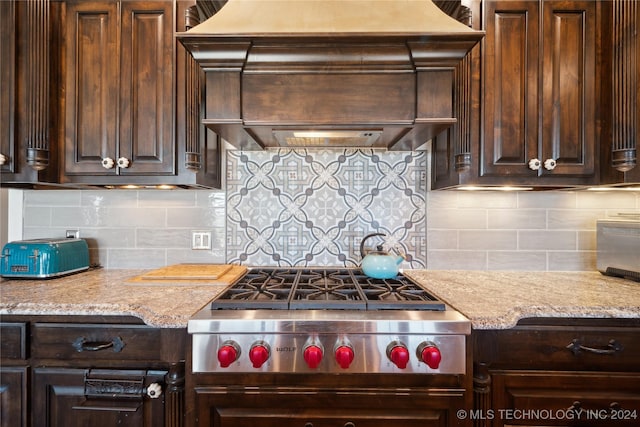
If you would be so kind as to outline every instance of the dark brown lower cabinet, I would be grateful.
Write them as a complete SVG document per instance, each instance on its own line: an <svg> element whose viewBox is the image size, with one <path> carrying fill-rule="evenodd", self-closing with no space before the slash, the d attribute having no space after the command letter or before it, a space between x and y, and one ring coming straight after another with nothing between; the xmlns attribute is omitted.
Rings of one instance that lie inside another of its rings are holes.
<svg viewBox="0 0 640 427"><path fill-rule="evenodd" d="M3 316L0 321L0 427L182 427L184 423L184 370L186 329L155 328L146 325L138 318L123 316Z"/></svg>
<svg viewBox="0 0 640 427"><path fill-rule="evenodd" d="M494 416L511 425L543 425L564 426L568 425L621 426L636 426L640 424L640 374L618 373L565 372L505 371L493 373L492 380L494 397L492 401L494 408L505 408L501 411L494 410Z"/></svg>
<svg viewBox="0 0 640 427"><path fill-rule="evenodd" d="M456 396L443 390L415 391L356 389L323 389L298 388L279 389L239 392L230 387L213 387L197 387L196 392L196 425L211 427L234 427L238 426L269 427L389 427L397 426L408 427L444 427L458 424L454 408L463 408L465 404L460 392Z"/></svg>
<svg viewBox="0 0 640 427"><path fill-rule="evenodd" d="M0 367L0 427L7 427L26 426L27 412L27 377L28 367Z"/></svg>
<svg viewBox="0 0 640 427"><path fill-rule="evenodd" d="M167 371L113 370L101 370L58 368L35 368L33 374L33 427L78 427L82 426L103 427L123 426L121 427L164 426L164 398L148 399L143 390L153 383L162 384Z"/></svg>
<svg viewBox="0 0 640 427"><path fill-rule="evenodd" d="M623 427L640 425L640 319L525 319L511 329L474 331L474 390L475 404L472 416L475 426L538 426Z"/></svg>

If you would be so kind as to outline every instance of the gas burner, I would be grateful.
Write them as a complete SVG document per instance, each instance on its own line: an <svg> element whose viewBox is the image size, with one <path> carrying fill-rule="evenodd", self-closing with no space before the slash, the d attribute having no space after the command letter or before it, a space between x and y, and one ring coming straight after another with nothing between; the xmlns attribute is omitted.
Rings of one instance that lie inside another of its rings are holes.
<svg viewBox="0 0 640 427"><path fill-rule="evenodd" d="M392 279L372 279L365 275L359 269L281 268L259 268L250 270L247 274L211 303L211 309L289 309L293 310L312 309L363 310L422 310L445 311L445 305L405 276L399 275Z"/></svg>
<svg viewBox="0 0 640 427"><path fill-rule="evenodd" d="M351 309L362 310L366 309L366 305L365 298L356 285L348 271L342 270L302 270L299 276L294 289L292 289L292 296L289 307L291 309Z"/></svg>

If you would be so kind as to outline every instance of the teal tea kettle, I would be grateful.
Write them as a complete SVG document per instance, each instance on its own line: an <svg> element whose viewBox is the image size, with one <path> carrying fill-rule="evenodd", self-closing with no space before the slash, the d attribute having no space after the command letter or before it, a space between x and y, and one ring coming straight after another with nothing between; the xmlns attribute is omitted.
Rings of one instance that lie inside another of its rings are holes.
<svg viewBox="0 0 640 427"><path fill-rule="evenodd" d="M375 251L369 251L365 257L364 248L365 241L371 237L378 236L386 236L382 233L372 233L365 236L362 240L360 246L360 250L362 258L361 267L364 274L372 278L381 279L388 279L397 276L400 263L404 260L404 257L399 255L392 255L383 250L383 245L378 245Z"/></svg>

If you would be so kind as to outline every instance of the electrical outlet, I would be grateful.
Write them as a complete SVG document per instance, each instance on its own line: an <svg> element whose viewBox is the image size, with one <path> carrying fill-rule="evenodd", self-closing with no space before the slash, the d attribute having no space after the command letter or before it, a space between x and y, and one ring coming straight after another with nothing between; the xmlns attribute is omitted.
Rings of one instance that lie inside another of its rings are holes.
<svg viewBox="0 0 640 427"><path fill-rule="evenodd" d="M79 238L79 230L75 229L71 230L66 230L66 238Z"/></svg>
<svg viewBox="0 0 640 427"><path fill-rule="evenodd" d="M192 250L211 250L211 232L207 231L192 231Z"/></svg>

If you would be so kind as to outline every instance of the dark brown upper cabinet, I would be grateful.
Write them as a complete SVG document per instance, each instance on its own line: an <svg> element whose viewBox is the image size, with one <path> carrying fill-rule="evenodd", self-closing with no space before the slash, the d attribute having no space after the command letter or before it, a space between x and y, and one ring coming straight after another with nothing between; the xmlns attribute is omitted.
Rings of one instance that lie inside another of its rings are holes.
<svg viewBox="0 0 640 427"><path fill-rule="evenodd" d="M61 130L64 151L61 183L96 185L153 185L164 184L194 187L220 188L221 141L219 137L200 126L193 128L189 125L192 117L199 118L201 99L190 95L189 83L203 79L199 71L189 69L190 58L174 39L176 31L185 29L187 10L194 1L128 1L114 0L80 1L72 0L64 3L60 20L64 37L61 48L63 60L60 95L64 126Z"/></svg>
<svg viewBox="0 0 640 427"><path fill-rule="evenodd" d="M56 64L49 51L52 35L49 18L51 4L49 0L39 0L27 1L9 0L0 2L0 92L0 181L1 185L27 186L57 182L57 152L50 133L51 98L49 94L50 82L50 71Z"/></svg>
<svg viewBox="0 0 640 427"><path fill-rule="evenodd" d="M458 93L468 93L470 117L466 122L461 121L451 130L436 137L432 142L434 150L433 189L462 185L521 185L551 188L598 184L600 176L599 161L602 112L600 106L603 72L601 53L602 3L590 1L568 1L540 0L536 1L494 1L474 2L473 10L481 19L486 36L481 45L470 54L468 68L459 72L471 73L471 82L458 89Z"/></svg>
<svg viewBox="0 0 640 427"><path fill-rule="evenodd" d="M640 0L614 0L604 3L608 26L603 44L603 53L609 68L605 74L608 78L603 79L602 103L603 119L603 148L601 153L602 165L602 184L615 184L640 183L640 166L638 162L638 153L640 137L640 78L640 37L638 37L638 26L640 22Z"/></svg>
<svg viewBox="0 0 640 427"><path fill-rule="evenodd" d="M201 71L190 66L192 59L175 39L175 32L186 30L190 7L195 6L195 0L107 0L85 1L30 0L3 2L0 6L1 29L4 42L0 52L2 75L1 126L2 186L36 186L51 184L68 188L129 185L154 186L163 184L193 188L220 188L221 142L219 136L200 125L202 99L198 94L204 77Z"/></svg>
<svg viewBox="0 0 640 427"><path fill-rule="evenodd" d="M98 1L65 1L62 21L64 38L64 171L63 180L73 181L78 177L92 177L89 183L95 183L98 176L157 175L170 175L175 173L173 125L174 98L173 93L173 59L174 55L173 32L173 9L171 1L117 1L102 0Z"/></svg>

